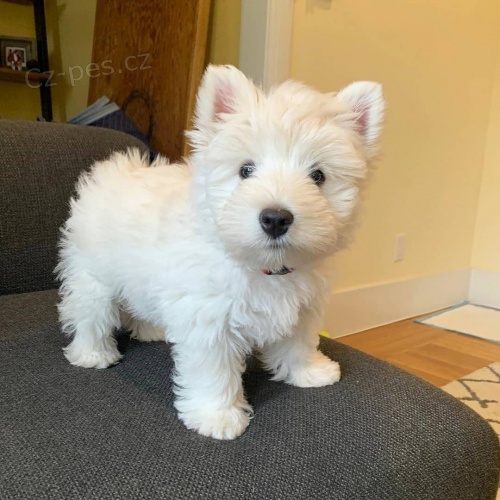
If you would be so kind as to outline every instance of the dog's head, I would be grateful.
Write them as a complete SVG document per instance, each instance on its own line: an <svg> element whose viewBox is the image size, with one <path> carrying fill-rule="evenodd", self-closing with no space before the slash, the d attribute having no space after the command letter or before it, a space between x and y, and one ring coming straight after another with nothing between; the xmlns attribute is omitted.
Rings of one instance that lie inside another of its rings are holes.
<svg viewBox="0 0 500 500"><path fill-rule="evenodd" d="M228 252L251 267L277 271L284 268L293 268L330 254L345 245L359 196L359 188L367 174L368 165L374 156L383 118L384 104L380 85L372 82L355 82L336 94L323 94L298 82L288 81L266 93L259 89L236 68L229 66L210 66L206 72L198 92L194 129L188 133L194 151L193 160L199 196L204 199L207 216L214 219L220 237Z"/></svg>

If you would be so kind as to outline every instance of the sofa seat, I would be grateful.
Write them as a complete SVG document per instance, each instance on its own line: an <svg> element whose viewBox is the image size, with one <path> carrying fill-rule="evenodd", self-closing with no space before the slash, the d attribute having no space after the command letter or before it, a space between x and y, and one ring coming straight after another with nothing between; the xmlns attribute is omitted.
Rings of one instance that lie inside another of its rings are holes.
<svg viewBox="0 0 500 500"><path fill-rule="evenodd" d="M492 429L471 410L441 390L386 363L329 339L321 339L321 350L341 363L344 378L336 385L318 389L299 389L271 380L252 358L244 378L246 392L256 414L247 431L235 441L219 442L187 430L176 417L170 376L173 366L167 343L141 343L130 339L125 332L118 333L119 346L125 357L119 365L105 370L89 370L71 366L62 355L64 339L57 321L56 290L31 293L0 295L0 496L3 500L52 499L218 499L457 500L494 498L498 469L498 443Z"/></svg>

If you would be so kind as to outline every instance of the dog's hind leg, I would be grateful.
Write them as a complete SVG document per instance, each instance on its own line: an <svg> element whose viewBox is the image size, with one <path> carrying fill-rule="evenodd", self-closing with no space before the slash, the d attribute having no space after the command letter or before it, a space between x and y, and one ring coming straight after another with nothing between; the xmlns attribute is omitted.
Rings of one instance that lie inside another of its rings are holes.
<svg viewBox="0 0 500 500"><path fill-rule="evenodd" d="M131 332L131 337L140 341L148 342L157 341L165 341L165 332L163 329L159 328L148 322L136 319L129 313L125 311L121 311L120 317L122 326L127 330Z"/></svg>
<svg viewBox="0 0 500 500"><path fill-rule="evenodd" d="M116 341L113 336L114 329L120 325L119 309L109 288L101 283L97 279L85 272L81 272L65 278L61 290L62 299L59 305L59 312L64 331L73 336L71 343L64 350L65 356L72 365L88 368L105 368L118 362L122 357L117 348Z"/></svg>

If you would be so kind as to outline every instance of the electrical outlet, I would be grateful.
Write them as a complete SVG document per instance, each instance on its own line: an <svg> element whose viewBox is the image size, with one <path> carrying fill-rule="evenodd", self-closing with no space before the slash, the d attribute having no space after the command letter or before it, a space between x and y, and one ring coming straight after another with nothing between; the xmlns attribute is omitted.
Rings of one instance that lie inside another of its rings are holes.
<svg viewBox="0 0 500 500"><path fill-rule="evenodd" d="M394 262L399 262L404 260L406 251L406 235L403 233L398 233L395 238L394 251L393 258Z"/></svg>

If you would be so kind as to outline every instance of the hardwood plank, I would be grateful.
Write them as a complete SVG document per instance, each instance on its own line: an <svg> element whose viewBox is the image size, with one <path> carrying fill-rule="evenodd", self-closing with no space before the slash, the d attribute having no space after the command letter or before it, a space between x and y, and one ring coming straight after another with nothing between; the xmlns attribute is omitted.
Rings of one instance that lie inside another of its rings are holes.
<svg viewBox="0 0 500 500"><path fill-rule="evenodd" d="M440 337L440 332L434 328L412 323L404 322L399 322L394 324L350 336L337 339L340 342L357 348L378 357L385 359L393 354L415 348L423 345Z"/></svg>
<svg viewBox="0 0 500 500"><path fill-rule="evenodd" d="M448 347L460 352L473 355L487 360L489 364L500 360L500 345L489 341L466 335L458 334L450 332L444 332L444 334L440 336L433 342L444 347Z"/></svg>
<svg viewBox="0 0 500 500"><path fill-rule="evenodd" d="M481 339L451 332L434 327L417 323L410 319L336 339L341 343L351 346L387 361L437 386L442 386L451 381L461 377L493 362L500 360L500 345Z"/></svg>
<svg viewBox="0 0 500 500"><path fill-rule="evenodd" d="M412 323L406 320L357 333L339 338L337 340L348 345L354 344L359 345L364 345L368 348L374 347L380 344L381 341L387 342L388 341L400 340L402 338L406 338L413 335L416 331ZM418 325L424 329L431 328L426 326ZM418 331L422 331L420 328Z"/></svg>
<svg viewBox="0 0 500 500"><path fill-rule="evenodd" d="M394 355L386 359L390 363L396 363L403 364L409 368L415 369L446 380L454 380L467 373L469 371L464 372L462 368L445 359L437 360L418 353L414 351L406 351Z"/></svg>
<svg viewBox="0 0 500 500"><path fill-rule="evenodd" d="M476 370L489 364L489 360L478 356L475 354L461 352L453 348L441 346L433 342L432 342L412 350L412 352L438 362L444 360L448 363L458 367L463 374L466 374Z"/></svg>

